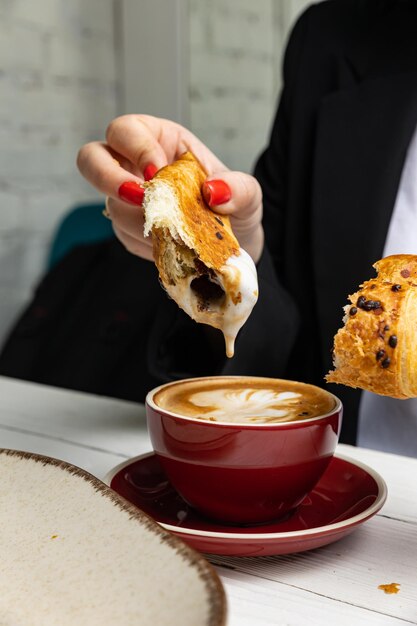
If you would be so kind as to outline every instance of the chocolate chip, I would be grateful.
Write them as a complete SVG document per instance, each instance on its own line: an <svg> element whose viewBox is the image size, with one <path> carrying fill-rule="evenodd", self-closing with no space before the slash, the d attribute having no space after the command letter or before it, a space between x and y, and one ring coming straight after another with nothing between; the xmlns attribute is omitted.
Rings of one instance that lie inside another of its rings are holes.
<svg viewBox="0 0 417 626"><path fill-rule="evenodd" d="M223 238L223 236L220 232L216 231L216 237L220 240L224 239Z"/></svg>
<svg viewBox="0 0 417 626"><path fill-rule="evenodd" d="M216 216L215 215L215 219L220 225L224 226L224 224L220 218Z"/></svg>
<svg viewBox="0 0 417 626"><path fill-rule="evenodd" d="M395 335L391 335L388 342L390 346L390 347L395 348L397 345L397 336Z"/></svg>
<svg viewBox="0 0 417 626"><path fill-rule="evenodd" d="M349 311L349 314L350 316L354 316L357 312L357 308L354 306L352 306Z"/></svg>
<svg viewBox="0 0 417 626"><path fill-rule="evenodd" d="M367 300L363 303L361 308L367 311L375 310L378 309L382 309L382 306L380 301L374 300Z"/></svg>
<svg viewBox="0 0 417 626"><path fill-rule="evenodd" d="M308 411L304 411L298 414L300 416L305 416L309 415L309 412Z"/></svg>
<svg viewBox="0 0 417 626"><path fill-rule="evenodd" d="M401 285L399 284L394 284L391 288L392 291L395 292L399 292L397 291L401 290Z"/></svg>
<svg viewBox="0 0 417 626"><path fill-rule="evenodd" d="M404 278L408 278L410 275L410 270L406 268L407 269L403 269L400 273L402 274L400 275L404 277Z"/></svg>
<svg viewBox="0 0 417 626"><path fill-rule="evenodd" d="M360 296L357 301L357 307L361 308L363 310L369 311L374 310L381 309L381 313L383 308L381 302L378 300L370 300L372 299L367 300L364 296Z"/></svg>
<svg viewBox="0 0 417 626"><path fill-rule="evenodd" d="M381 349L376 354L376 360L378 360L382 359L385 355L386 354L385 350Z"/></svg>
<svg viewBox="0 0 417 626"><path fill-rule="evenodd" d="M389 330L390 330L390 326L389 325L385 325L383 330L386 332Z"/></svg>
<svg viewBox="0 0 417 626"><path fill-rule="evenodd" d="M386 358L382 360L381 365L384 369L388 368L391 362L391 359L388 357L386 357Z"/></svg>

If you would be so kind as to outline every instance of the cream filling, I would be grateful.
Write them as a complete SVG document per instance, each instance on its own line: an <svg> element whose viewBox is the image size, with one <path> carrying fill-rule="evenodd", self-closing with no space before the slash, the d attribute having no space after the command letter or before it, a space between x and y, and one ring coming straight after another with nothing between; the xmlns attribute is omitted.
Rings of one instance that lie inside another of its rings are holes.
<svg viewBox="0 0 417 626"><path fill-rule="evenodd" d="M207 302L207 308L201 309L201 299L198 294L193 291L191 284L196 277L195 275L188 276L174 284L165 286L168 293L191 318L200 323L205 323L221 330L225 338L226 353L229 358L234 355L234 345L237 334L248 318L258 298L258 287L256 267L252 259L246 251L240 249L239 255L229 257L225 264L216 274L215 282L219 284L225 293L224 297ZM233 284L233 294L240 294L239 301L234 304L232 294L228 292L227 283Z"/></svg>

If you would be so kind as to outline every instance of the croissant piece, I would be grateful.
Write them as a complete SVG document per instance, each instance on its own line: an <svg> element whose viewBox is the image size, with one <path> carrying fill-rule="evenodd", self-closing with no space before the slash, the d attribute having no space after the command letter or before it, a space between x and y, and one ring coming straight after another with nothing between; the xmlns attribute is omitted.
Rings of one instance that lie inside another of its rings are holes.
<svg viewBox="0 0 417 626"><path fill-rule="evenodd" d="M344 307L344 326L337 333L334 339L334 371L329 372L326 377L327 381L364 389L378 394L403 399L417 397L417 255L392 255L373 264L377 271L377 277L362 284L357 292L349 296L350 304Z"/></svg>
<svg viewBox="0 0 417 626"><path fill-rule="evenodd" d="M258 289L256 269L251 257L241 248L232 231L229 218L215 213L207 206L201 192L201 187L207 176L205 170L191 152L186 152L175 162L159 170L153 178L145 184L144 209L145 216L144 235L152 233L154 259L157 266L162 284L172 299L191 317L198 322L205 323L222 330L226 341L226 354L233 357L235 336L249 316L258 296Z"/></svg>

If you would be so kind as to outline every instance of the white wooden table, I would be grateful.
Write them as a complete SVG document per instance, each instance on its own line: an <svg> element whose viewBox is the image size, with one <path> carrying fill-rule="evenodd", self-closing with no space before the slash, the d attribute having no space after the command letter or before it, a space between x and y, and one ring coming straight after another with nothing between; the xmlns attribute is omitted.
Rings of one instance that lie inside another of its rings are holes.
<svg viewBox="0 0 417 626"><path fill-rule="evenodd" d="M380 513L340 541L313 551L284 556L235 558L227 557L210 557L223 582L228 597L229 613L228 626L297 626L312 625L363 626L417 624L417 460L348 446L340 445L339 452L367 463L382 475L388 485L388 500ZM0 377L0 447L25 450L59 458L83 468L101 479L113 467L124 460L152 450L147 433L143 406L136 404L33 384ZM400 583L400 593L389 595L378 589L378 585L392 582Z"/></svg>

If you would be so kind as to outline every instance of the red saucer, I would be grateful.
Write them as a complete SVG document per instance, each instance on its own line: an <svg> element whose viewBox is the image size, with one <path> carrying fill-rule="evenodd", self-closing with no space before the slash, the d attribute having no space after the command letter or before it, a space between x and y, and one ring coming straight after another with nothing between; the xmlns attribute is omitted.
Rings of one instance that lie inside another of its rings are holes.
<svg viewBox="0 0 417 626"><path fill-rule="evenodd" d="M295 512L287 520L255 526L226 525L207 519L188 506L168 481L154 453L150 453L130 460L117 466L104 479L114 490L153 518L165 528L177 535L194 548L202 552L221 555L245 556L285 554L309 550L335 541L350 533L359 525L377 513L384 504L387 494L386 484L378 473L367 466L355 460L336 455L314 490L304 499Z"/></svg>

